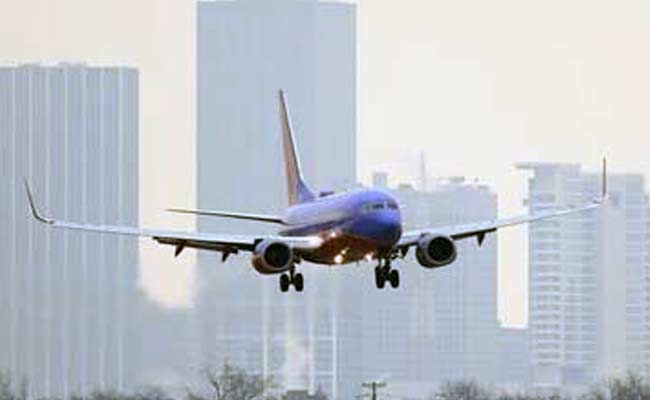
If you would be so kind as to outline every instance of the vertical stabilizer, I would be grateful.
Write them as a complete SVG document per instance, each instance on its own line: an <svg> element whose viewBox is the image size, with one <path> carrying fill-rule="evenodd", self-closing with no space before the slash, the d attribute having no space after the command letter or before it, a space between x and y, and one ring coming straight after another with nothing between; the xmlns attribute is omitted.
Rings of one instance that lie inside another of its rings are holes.
<svg viewBox="0 0 650 400"><path fill-rule="evenodd" d="M282 137L287 183L289 205L293 205L306 202L313 201L315 196L304 181L300 167L300 163L297 152L295 142L290 116L284 91L279 90L281 122L282 126Z"/></svg>

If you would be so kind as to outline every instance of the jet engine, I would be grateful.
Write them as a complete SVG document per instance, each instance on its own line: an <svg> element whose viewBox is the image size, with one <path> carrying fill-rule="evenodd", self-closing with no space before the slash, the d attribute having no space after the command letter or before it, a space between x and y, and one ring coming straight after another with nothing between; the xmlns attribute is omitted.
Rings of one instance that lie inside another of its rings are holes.
<svg viewBox="0 0 650 400"><path fill-rule="evenodd" d="M277 274L289 270L292 266L294 254L290 246L280 241L274 241L266 240L257 244L253 253L252 262L253 267L261 274Z"/></svg>
<svg viewBox="0 0 650 400"><path fill-rule="evenodd" d="M454 241L450 237L439 235L429 235L422 238L418 243L416 251L416 257L420 265L426 268L439 268L450 264L454 262L457 256L457 251Z"/></svg>

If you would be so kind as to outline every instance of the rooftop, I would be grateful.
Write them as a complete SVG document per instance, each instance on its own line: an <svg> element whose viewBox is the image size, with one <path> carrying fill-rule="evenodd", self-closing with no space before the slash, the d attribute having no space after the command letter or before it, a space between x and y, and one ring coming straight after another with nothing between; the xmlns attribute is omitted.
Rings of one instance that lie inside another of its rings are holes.
<svg viewBox="0 0 650 400"><path fill-rule="evenodd" d="M17 68L15 69L24 68L120 68L137 70L137 68L127 63L120 64L118 63L92 63L80 61L25 61L21 62L15 61L0 61L0 68Z"/></svg>

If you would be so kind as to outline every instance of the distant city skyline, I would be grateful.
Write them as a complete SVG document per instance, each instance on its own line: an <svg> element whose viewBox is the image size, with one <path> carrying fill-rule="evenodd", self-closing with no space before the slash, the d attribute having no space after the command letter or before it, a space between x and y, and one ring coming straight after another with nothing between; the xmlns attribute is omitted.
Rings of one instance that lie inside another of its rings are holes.
<svg viewBox="0 0 650 400"><path fill-rule="evenodd" d="M460 175L479 178L499 193L499 210L503 213L522 211L526 177L514 171L513 163L524 160L572 161L595 168L602 153L608 153L613 171L649 173L650 121L646 112L650 105L650 54L645 50L650 32L645 16L650 12L650 3L628 1L597 4L584 0L567 4L559 0L540 3L518 2L510 0L472 4L422 0L405 4L387 0L360 0L359 5L359 126L358 169L361 180L368 183L372 170L389 170L393 182L416 181L418 152L426 150L432 175ZM141 222L146 225L192 227L192 219L167 215L160 211L169 206L194 204L195 105L194 92L195 11L194 2L126 1L101 2L29 0L21 3L5 2L0 22L9 34L0 36L0 52L4 61L56 60L125 63L141 70ZM500 232L499 251L500 255L501 315L512 324L526 322L526 229ZM150 294L170 305L190 304L193 256L187 255L171 263L168 252L143 242L143 284Z"/></svg>

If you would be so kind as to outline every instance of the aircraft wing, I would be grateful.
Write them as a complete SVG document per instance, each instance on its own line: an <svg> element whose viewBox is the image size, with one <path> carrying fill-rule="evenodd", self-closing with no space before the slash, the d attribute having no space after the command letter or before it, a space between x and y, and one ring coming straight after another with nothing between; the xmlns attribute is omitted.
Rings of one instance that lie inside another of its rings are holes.
<svg viewBox="0 0 650 400"><path fill-rule="evenodd" d="M149 237L161 244L176 246L176 255L180 254L184 248L192 248L222 252L225 256L243 251L253 251L257 243L262 240L276 240L281 241L298 250L308 250L318 248L322 241L318 236L302 237L263 235L233 235L174 231L143 229L126 226L104 225L97 225L63 221L43 216L37 208L27 182L24 182L32 215L38 221L53 228L110 234L140 237Z"/></svg>
<svg viewBox="0 0 650 400"><path fill-rule="evenodd" d="M500 228L517 225L583 212L601 207L608 201L607 188L607 163L605 158L603 158L601 182L601 195L591 203L576 207L572 207L542 211L530 214L501 219L497 219L475 223L436 227L405 232L402 236L396 247L400 249L406 249L412 245L416 245L423 236L433 234L444 235L448 236L454 240L459 240L472 237L476 237L478 241L479 245L481 245L487 233L494 232Z"/></svg>
<svg viewBox="0 0 650 400"><path fill-rule="evenodd" d="M592 203L579 207L542 211L535 213L525 215L466 224L436 227L422 229L405 232L397 246L399 248L405 248L417 244L422 236L433 234L445 235L450 237L455 240L459 240L472 237L477 237L479 244L482 244L485 234L493 232L500 228L528 223L541 220L548 219L583 212L601 207L605 202L604 198Z"/></svg>
<svg viewBox="0 0 650 400"><path fill-rule="evenodd" d="M233 212L206 210L197 210L174 208L165 210L167 211L175 213L219 217L238 219L280 224L284 224L283 218L279 216L263 214L257 214Z"/></svg>

